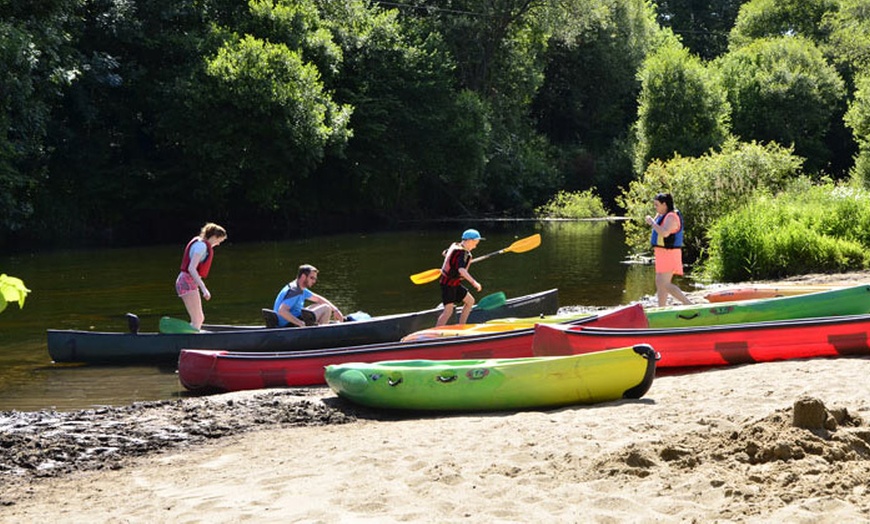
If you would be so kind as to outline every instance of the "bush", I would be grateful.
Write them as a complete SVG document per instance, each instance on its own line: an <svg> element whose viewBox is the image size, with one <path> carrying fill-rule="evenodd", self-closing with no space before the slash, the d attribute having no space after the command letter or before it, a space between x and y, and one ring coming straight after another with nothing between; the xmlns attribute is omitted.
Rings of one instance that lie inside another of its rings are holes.
<svg viewBox="0 0 870 524"><path fill-rule="evenodd" d="M535 209L536 216L540 218L571 218L576 219L605 217L609 215L600 197L595 194L595 187L586 191L572 192L560 191L546 204Z"/></svg>
<svg viewBox="0 0 870 524"><path fill-rule="evenodd" d="M822 185L810 186L802 179L777 196L759 195L748 204L718 219L709 229L709 251L701 269L703 278L718 281L740 281L758 279L773 279L811 272L837 272L870 268L870 257L867 253L870 246L870 192L863 189L827 183Z"/></svg>
<svg viewBox="0 0 870 524"><path fill-rule="evenodd" d="M724 144L721 152L712 152L697 158L676 157L667 162L653 162L639 179L632 181L617 201L631 220L625 222L626 240L630 248L637 254L650 250L649 242L650 228L643 220L646 215L653 214L652 199L657 193L668 192L673 195L675 206L683 213L685 224L685 261L691 261L699 257L706 247L706 232L716 220L738 208L760 192L776 192L786 185L787 181L798 176L802 160L792 154L791 150L774 143L763 145L755 143L743 143L731 138Z"/></svg>

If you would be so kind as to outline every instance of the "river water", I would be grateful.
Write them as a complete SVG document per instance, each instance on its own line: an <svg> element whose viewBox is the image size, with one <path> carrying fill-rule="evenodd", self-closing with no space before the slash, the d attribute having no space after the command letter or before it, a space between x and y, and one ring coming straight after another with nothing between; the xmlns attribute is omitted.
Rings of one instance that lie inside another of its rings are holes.
<svg viewBox="0 0 870 524"><path fill-rule="evenodd" d="M173 289L186 237L176 245L129 248L46 252L0 257L0 272L22 278L31 291L22 310L12 303L0 316L0 410L67 410L175 398L186 395L173 368L150 366L89 366L52 363L46 349L46 328L126 331L125 312L139 314L143 331L155 331L161 315L186 318L185 308ZM296 267L305 262L321 270L314 290L332 300L345 314L361 310L373 316L432 308L441 300L438 284L414 285L408 276L441 265L441 252L466 227L462 225L443 229L329 236L281 242L246 243L229 232L229 239L216 249L215 261L207 282L213 300L203 303L207 323L261 324L260 308L271 306L279 289L295 276ZM654 269L650 266L625 263L628 252L619 222L563 222L507 221L473 223L486 238L474 253L479 256L503 249L517 240L539 232L542 236L542 246L525 253L505 253L474 265L471 272L484 286L478 298L501 290L511 297L558 287L561 305L617 306L654 293Z"/></svg>

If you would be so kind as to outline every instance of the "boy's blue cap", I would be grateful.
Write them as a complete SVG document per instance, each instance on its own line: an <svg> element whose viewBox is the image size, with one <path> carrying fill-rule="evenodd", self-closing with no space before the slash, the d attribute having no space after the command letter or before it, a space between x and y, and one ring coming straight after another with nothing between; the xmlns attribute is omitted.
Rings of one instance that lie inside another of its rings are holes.
<svg viewBox="0 0 870 524"><path fill-rule="evenodd" d="M462 235L462 240L470 240L468 239L477 240L485 240L476 229L469 229L464 231Z"/></svg>

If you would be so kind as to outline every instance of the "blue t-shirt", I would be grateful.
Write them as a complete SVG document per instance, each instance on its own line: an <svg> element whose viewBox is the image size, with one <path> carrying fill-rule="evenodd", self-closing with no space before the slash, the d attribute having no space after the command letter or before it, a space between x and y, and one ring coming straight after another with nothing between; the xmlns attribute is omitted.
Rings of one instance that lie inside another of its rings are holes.
<svg viewBox="0 0 870 524"><path fill-rule="evenodd" d="M314 294L308 289L300 289L295 280L283 287L277 296L273 308L277 313L280 309L282 304L286 304L289 308L291 314L300 319L305 300L309 299ZM290 323L279 314L278 317L278 324L281 328L286 326Z"/></svg>

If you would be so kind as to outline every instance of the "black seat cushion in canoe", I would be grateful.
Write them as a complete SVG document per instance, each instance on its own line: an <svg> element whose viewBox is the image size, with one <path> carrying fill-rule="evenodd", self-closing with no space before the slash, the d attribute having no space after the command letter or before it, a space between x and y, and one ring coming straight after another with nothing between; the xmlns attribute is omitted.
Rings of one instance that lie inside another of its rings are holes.
<svg viewBox="0 0 870 524"><path fill-rule="evenodd" d="M315 313L308 309L303 307L300 318L302 319L306 326L310 326L317 325L317 319Z"/></svg>
<svg viewBox="0 0 870 524"><path fill-rule="evenodd" d="M261 311L267 328L278 328L278 315L273 309L263 308Z"/></svg>
<svg viewBox="0 0 870 524"><path fill-rule="evenodd" d="M261 310L267 328L275 328L279 327L278 322L278 314L273 309L264 308ZM306 326L312 326L317 324L316 314L308 309L302 308L301 318L304 322ZM295 327L292 323L286 327Z"/></svg>

